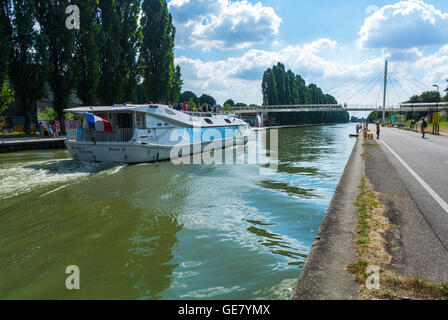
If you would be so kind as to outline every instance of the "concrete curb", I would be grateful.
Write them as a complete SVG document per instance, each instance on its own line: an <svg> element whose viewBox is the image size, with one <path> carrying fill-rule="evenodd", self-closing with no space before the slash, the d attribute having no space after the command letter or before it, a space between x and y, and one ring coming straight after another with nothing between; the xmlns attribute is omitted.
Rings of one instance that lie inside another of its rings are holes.
<svg viewBox="0 0 448 320"><path fill-rule="evenodd" d="M318 233L305 263L292 299L297 300L350 300L359 299L357 287L352 275L345 270L345 266L357 260L354 230L358 215L358 209L354 203L359 193L359 187L361 182L363 167L363 160L361 156L363 139L359 138L356 143L352 152Z"/></svg>
<svg viewBox="0 0 448 320"><path fill-rule="evenodd" d="M2 141L0 144L0 153L7 153L20 151L33 150L58 149L65 149L65 138L55 138L53 139L39 139L27 140L19 141L21 140L11 141Z"/></svg>

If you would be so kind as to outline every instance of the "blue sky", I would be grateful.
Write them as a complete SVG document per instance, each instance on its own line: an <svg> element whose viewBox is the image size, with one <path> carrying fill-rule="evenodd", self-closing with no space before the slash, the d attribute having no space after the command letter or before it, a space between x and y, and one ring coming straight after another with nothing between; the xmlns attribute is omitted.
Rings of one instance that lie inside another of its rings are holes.
<svg viewBox="0 0 448 320"><path fill-rule="evenodd" d="M191 90L199 94L205 93L213 95L221 104L228 98L247 103L261 103L261 79L264 70L279 61L289 69L300 75L309 83L313 82L336 97L340 103L358 104L376 104L380 102L381 74L385 59L389 60L391 70L388 103L392 104L407 99L409 95L431 88L433 84L439 84L444 91L448 77L448 1L442 0L375 1L359 0L265 0L261 1L217 0L170 0L168 4L177 30L175 55L177 63L181 66L184 80L184 90Z"/></svg>

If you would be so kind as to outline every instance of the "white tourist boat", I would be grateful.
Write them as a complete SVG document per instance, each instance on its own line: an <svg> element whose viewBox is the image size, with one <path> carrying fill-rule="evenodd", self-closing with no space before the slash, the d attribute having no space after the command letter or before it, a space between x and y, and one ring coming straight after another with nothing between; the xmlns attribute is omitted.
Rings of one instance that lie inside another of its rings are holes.
<svg viewBox="0 0 448 320"><path fill-rule="evenodd" d="M107 107L85 107L66 109L65 112L84 114L82 128L67 130L66 146L74 160L87 161L133 163L140 163L168 160L178 157L186 156L212 149L223 148L235 145L246 144L251 131L250 126L240 118L233 114L191 113L175 110L165 105L151 104L153 105L123 105Z"/></svg>

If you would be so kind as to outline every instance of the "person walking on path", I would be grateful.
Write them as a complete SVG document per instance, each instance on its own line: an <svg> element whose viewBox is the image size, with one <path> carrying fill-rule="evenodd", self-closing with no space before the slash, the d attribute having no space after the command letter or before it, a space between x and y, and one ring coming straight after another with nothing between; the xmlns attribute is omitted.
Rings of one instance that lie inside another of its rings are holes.
<svg viewBox="0 0 448 320"><path fill-rule="evenodd" d="M378 139L380 139L380 135L381 127L379 120L376 125L377 140Z"/></svg>
<svg viewBox="0 0 448 320"><path fill-rule="evenodd" d="M426 120L423 118L421 126L422 136L423 140L425 137L425 131L428 125L427 124Z"/></svg>

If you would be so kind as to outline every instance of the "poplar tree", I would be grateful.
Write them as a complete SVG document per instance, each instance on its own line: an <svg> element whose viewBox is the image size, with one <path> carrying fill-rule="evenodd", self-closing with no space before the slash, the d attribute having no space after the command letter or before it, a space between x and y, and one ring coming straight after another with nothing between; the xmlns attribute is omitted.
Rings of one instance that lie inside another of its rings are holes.
<svg viewBox="0 0 448 320"><path fill-rule="evenodd" d="M97 42L99 34L100 28L98 17L98 0L85 0L79 2L78 6L80 10L80 30L77 32L76 39L77 77L78 75L77 95L84 105L95 105L97 100L96 93L99 81L99 51Z"/></svg>
<svg viewBox="0 0 448 320"><path fill-rule="evenodd" d="M123 102L136 101L136 89L141 77L141 68L137 56L141 46L142 40L142 28L140 27L138 22L141 10L141 0L117 0L116 4L118 12L120 16L120 24L121 28L120 33L120 41L121 53L122 53L120 61L121 65L120 69L123 82Z"/></svg>
<svg viewBox="0 0 448 320"><path fill-rule="evenodd" d="M172 17L168 10L167 5L165 0L144 0L142 5L143 13L141 22L143 27L143 34L144 38L141 53L141 57L143 65L144 86L147 99L155 102L162 101L168 102L171 98L174 70L174 55L173 51L174 47L175 29L172 22Z"/></svg>
<svg viewBox="0 0 448 320"><path fill-rule="evenodd" d="M49 86L53 94L53 107L57 114L60 121L61 131L65 133L65 119L64 110L69 106L70 100L75 84L75 34L75 30L68 29L66 25L67 14L66 9L72 2L68 0L48 0L44 1L36 1L37 17L42 33L44 33L48 40L49 68L48 80Z"/></svg>
<svg viewBox="0 0 448 320"><path fill-rule="evenodd" d="M179 101L183 84L182 76L181 73L181 69L179 65L177 65L175 69L175 71L173 77L171 89L170 102L174 103Z"/></svg>
<svg viewBox="0 0 448 320"><path fill-rule="evenodd" d="M269 105L275 105L284 104L288 105L299 104L337 104L336 98L328 94L324 94L321 89L314 84L307 85L300 75L295 75L290 69L286 72L283 64L279 63L278 64L266 70L263 76L262 87L263 103ZM317 117L320 117L324 113L320 113Z"/></svg>
<svg viewBox="0 0 448 320"><path fill-rule="evenodd" d="M31 127L32 115L37 113L37 101L45 95L45 84L47 72L47 49L48 43L46 37L35 27L36 19L35 15L36 11L36 0L11 0L11 9L8 13L8 17L12 28L11 42L10 71L10 79L16 95L16 106L21 110L25 117L25 124L24 129L27 134L31 134Z"/></svg>
<svg viewBox="0 0 448 320"><path fill-rule="evenodd" d="M6 0L0 0L0 114L9 107L7 106L14 101L14 96L13 91L8 88L7 83L7 73L9 65L11 46L11 25L8 18L8 13L10 9L10 2Z"/></svg>
<svg viewBox="0 0 448 320"><path fill-rule="evenodd" d="M0 86L2 86L6 78L8 65L9 65L11 46L11 26L10 22L8 18L8 13L10 9L10 0L0 0Z"/></svg>
<svg viewBox="0 0 448 320"><path fill-rule="evenodd" d="M123 50L120 43L121 37L121 21L120 16L117 10L117 0L99 0L100 20L101 27L98 42L100 50L100 62L99 66L100 74L99 84L97 90L97 96L101 103L105 105L109 105L117 103L122 103L124 89L124 83L122 65L120 61L123 55Z"/></svg>
<svg viewBox="0 0 448 320"><path fill-rule="evenodd" d="M271 68L270 68L265 71L263 78L262 84L263 104L266 105L278 105L278 100L277 87L276 83L275 76Z"/></svg>
<svg viewBox="0 0 448 320"><path fill-rule="evenodd" d="M277 104L282 105L288 104L287 103L287 94L286 85L285 72L285 68L283 64L279 63L275 66L274 66L272 70L275 76L276 84L276 88L278 99L278 100Z"/></svg>

